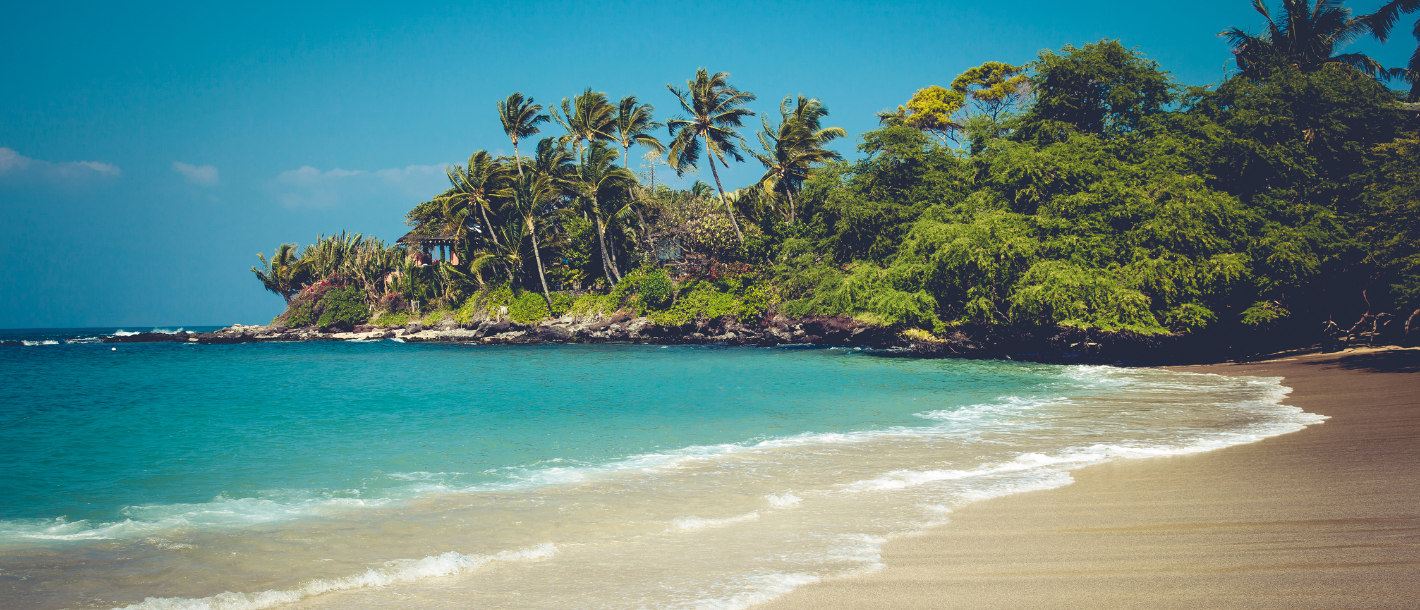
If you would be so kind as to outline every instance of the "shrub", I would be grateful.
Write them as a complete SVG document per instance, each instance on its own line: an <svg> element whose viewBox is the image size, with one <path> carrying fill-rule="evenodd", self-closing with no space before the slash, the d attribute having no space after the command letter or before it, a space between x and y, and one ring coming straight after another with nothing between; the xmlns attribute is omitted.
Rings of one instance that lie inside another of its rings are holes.
<svg viewBox="0 0 1420 610"><path fill-rule="evenodd" d="M350 286L333 289L325 293L320 301L322 311L317 321L317 326L348 329L367 320L370 312L368 306L364 303L362 291L355 287Z"/></svg>

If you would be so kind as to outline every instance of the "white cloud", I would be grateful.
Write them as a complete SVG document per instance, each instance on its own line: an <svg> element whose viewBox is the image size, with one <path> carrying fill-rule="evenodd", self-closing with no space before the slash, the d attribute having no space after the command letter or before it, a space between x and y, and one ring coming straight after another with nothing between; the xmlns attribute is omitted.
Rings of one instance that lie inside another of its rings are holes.
<svg viewBox="0 0 1420 610"><path fill-rule="evenodd" d="M278 201L290 208L325 208L366 203L397 203L411 208L416 203L433 197L448 187L444 168L447 164L433 165L416 165L372 171L335 169L324 171L308 166L283 172L270 182L269 188Z"/></svg>
<svg viewBox="0 0 1420 610"><path fill-rule="evenodd" d="M197 166L181 162L174 161L172 165L173 169L195 185L207 187L214 186L219 183L219 176L217 168L211 165Z"/></svg>
<svg viewBox="0 0 1420 610"><path fill-rule="evenodd" d="M35 179L57 182L69 182L98 177L117 177L121 175L119 168L111 164L92 161L62 162L57 163L25 157L14 150L6 147L0 147L0 179L16 180Z"/></svg>

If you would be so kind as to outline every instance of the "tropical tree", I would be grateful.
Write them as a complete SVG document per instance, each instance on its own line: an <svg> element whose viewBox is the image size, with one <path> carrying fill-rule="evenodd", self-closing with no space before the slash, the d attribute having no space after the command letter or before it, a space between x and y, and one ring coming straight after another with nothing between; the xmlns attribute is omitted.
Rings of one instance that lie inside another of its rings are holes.
<svg viewBox="0 0 1420 610"><path fill-rule="evenodd" d="M1218 34L1231 45L1238 68L1246 78L1264 78L1279 67L1290 66L1304 73L1316 71L1324 66L1336 64L1353 67L1373 77L1385 77L1388 73L1378 62L1362 53L1335 54L1339 50L1362 34L1367 29L1367 22L1350 17L1350 9L1344 8L1342 0L1317 0L1313 6L1312 0L1281 0L1281 14L1275 19L1263 0L1253 0L1253 8L1267 20L1265 32L1257 36L1235 27Z"/></svg>
<svg viewBox="0 0 1420 610"><path fill-rule="evenodd" d="M888 127L909 126L911 118L911 111L901 104L894 110L885 110L874 114L879 120L879 125L883 127Z"/></svg>
<svg viewBox="0 0 1420 610"><path fill-rule="evenodd" d="M573 189L584 204L583 209L594 219L604 274L613 285L622 280L616 265L608 251L606 233L609 225L614 222L623 222L633 217L632 202L626 195L635 181L634 175L624 168L614 166L615 151L600 142L595 142L581 152L576 171L576 177Z"/></svg>
<svg viewBox="0 0 1420 610"><path fill-rule="evenodd" d="M497 101L497 108L504 132L510 139L513 145L519 177L523 175L521 158L518 149L519 140L541 133L537 124L549 121L548 115L542 114L543 106L535 103L532 97L524 98L520 92L514 92L505 100Z"/></svg>
<svg viewBox="0 0 1420 610"><path fill-rule="evenodd" d="M552 176L542 172L534 172L530 175L521 176L509 187L499 193L506 198L517 216L522 219L531 242L541 287L549 315L553 315L552 305L541 258L537 227L537 220L543 209L561 196L561 189L555 184Z"/></svg>
<svg viewBox="0 0 1420 610"><path fill-rule="evenodd" d="M497 182L504 170L496 160L484 150L479 150L469 157L467 167L455 165L447 167L446 172L452 188L433 200L443 207L445 219L451 219L464 211L471 212L476 209L482 220L479 234L496 242L497 238L487 213L491 209L490 197L496 190ZM460 223L456 226L445 222L446 234L450 228L458 235L466 235L466 228Z"/></svg>
<svg viewBox="0 0 1420 610"><path fill-rule="evenodd" d="M818 100L799 95L796 102L794 96L787 96L780 104L781 119L777 126L770 126L768 122L762 120L763 130L758 136L764 152L748 151L766 167L766 172L757 183L768 195L782 194L788 199L787 221L793 224L796 210L795 192L800 189L813 166L842 158L837 152L822 148L825 143L846 135L846 131L838 127L821 128L820 121L830 111Z"/></svg>
<svg viewBox="0 0 1420 610"><path fill-rule="evenodd" d="M296 252L297 245L293 243L286 243L277 247L269 261L261 252L256 255L263 264L263 270L252 266L252 271L263 284L266 289L280 295L289 304L293 295L300 290L299 279L303 265Z"/></svg>
<svg viewBox="0 0 1420 610"><path fill-rule="evenodd" d="M575 154L587 144L594 141L610 141L615 139L613 133L616 110L609 102L606 94L588 89L571 100L564 98L561 103L561 114L553 110L553 117L568 133L559 138L559 144L566 146L570 144Z"/></svg>
<svg viewBox="0 0 1420 610"><path fill-rule="evenodd" d="M716 161L728 168L725 156L729 156L737 161L744 161L736 145L744 142L735 129L742 126L743 118L756 114L743 106L757 98L752 93L739 91L727 83L729 73L721 72L711 75L701 67L693 80L687 80L687 88L682 90L668 84L667 88L674 94L688 116L671 118L668 125L672 138L668 158L671 166L681 175L685 169L696 167L703 147L708 158L719 195L740 243L744 243L744 236L735 217L734 211L726 197L716 166Z"/></svg>
<svg viewBox="0 0 1420 610"><path fill-rule="evenodd" d="M1401 14L1408 14L1420 10L1420 0L1390 0L1373 14L1359 18L1375 37L1382 42L1386 42L1391 30ZM1412 85L1407 100L1412 103L1420 100L1420 20L1417 21L1413 29L1413 34L1417 41L1417 49L1412 55L1406 67L1391 70L1391 76L1399 76Z"/></svg>
<svg viewBox="0 0 1420 610"><path fill-rule="evenodd" d="M615 133L615 139L623 149L623 167L629 170L629 149L632 145L639 144L653 151L665 152L665 146L650 132L665 126L653 119L654 107L649 104L638 104L637 98L632 94L621 99L612 126Z"/></svg>

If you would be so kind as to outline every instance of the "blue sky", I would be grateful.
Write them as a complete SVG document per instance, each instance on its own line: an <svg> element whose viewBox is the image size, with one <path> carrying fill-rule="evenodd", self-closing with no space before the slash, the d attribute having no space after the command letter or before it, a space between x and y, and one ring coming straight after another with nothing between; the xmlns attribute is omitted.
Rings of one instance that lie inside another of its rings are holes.
<svg viewBox="0 0 1420 610"><path fill-rule="evenodd" d="M402 213L444 188L443 165L463 161L475 150L510 151L494 113L494 101L518 90L551 104L591 86L616 98L633 93L656 106L658 119L675 111L666 83L682 84L699 67L732 73L732 83L761 97L751 108L771 112L783 96L801 93L825 100L832 111L829 122L857 135L875 126L874 112L902 103L923 85L948 84L955 74L986 61L1026 62L1042 50L1114 37L1154 59L1186 85L1217 82L1231 65L1226 46L1215 34L1230 26L1260 27L1247 0L1174 4L1114 1L1085 2L705 3L572 2L428 4L189 3L133 7L109 3L11 3L0 20L0 212L0 328L263 323L281 311L283 302L251 277L256 252L346 229L393 240L403 234ZM1415 48L1404 27L1387 47L1367 40L1352 46L1399 66ZM729 189L753 180L760 171L746 163L723 174ZM1381 4L1373 0L1351 4L1359 14Z"/></svg>

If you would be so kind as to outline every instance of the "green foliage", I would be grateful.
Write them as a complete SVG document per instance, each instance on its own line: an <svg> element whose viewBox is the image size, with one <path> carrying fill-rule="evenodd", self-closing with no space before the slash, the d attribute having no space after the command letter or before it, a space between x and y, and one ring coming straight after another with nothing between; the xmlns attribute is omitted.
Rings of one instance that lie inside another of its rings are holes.
<svg viewBox="0 0 1420 610"><path fill-rule="evenodd" d="M322 311L315 325L322 327L343 326L352 327L358 324L363 324L369 317L369 307L364 303L362 291L356 287L350 286L333 289L325 293L321 299Z"/></svg>
<svg viewBox="0 0 1420 610"><path fill-rule="evenodd" d="M653 322L665 326L683 326L699 319L709 320L725 316L731 316L742 322L749 322L759 318L778 301L771 288L764 286L736 280L721 288L710 282L695 282L682 288L682 293L669 309L647 313Z"/></svg>
<svg viewBox="0 0 1420 610"><path fill-rule="evenodd" d="M1040 142L1058 141L1074 131L1117 137L1144 127L1146 119L1161 112L1171 100L1174 87L1167 73L1160 70L1157 64L1126 48L1117 41L1106 40L1079 48L1067 44L1060 53L1044 50L1034 65L1036 73L1032 78L1036 99L1034 106L1025 114L1019 134L1026 140Z"/></svg>
<svg viewBox="0 0 1420 610"><path fill-rule="evenodd" d="M372 320L370 324L381 327L398 326L403 326L409 323L411 316L409 312L400 312L396 313L390 312L384 312Z"/></svg>
<svg viewBox="0 0 1420 610"><path fill-rule="evenodd" d="M1157 321L1149 310L1149 298L1139 291L1127 288L1115 278L1094 269L1087 269L1062 261L1043 261L1030 268L1022 277L1011 297L1011 314L1018 323L1100 329L1106 331L1128 330L1144 334L1160 334L1168 332Z"/></svg>

